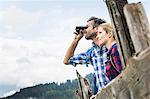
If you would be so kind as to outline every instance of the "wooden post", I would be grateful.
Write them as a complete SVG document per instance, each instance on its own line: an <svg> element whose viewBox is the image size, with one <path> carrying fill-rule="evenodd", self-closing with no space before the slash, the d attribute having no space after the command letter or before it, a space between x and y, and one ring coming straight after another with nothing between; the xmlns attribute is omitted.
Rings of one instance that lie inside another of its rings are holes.
<svg viewBox="0 0 150 99"><path fill-rule="evenodd" d="M85 95L83 91L83 87L81 81L81 76L76 69L76 72L79 84L78 84L81 91L81 97L79 98L84 99L86 99ZM82 79L83 81L83 78Z"/></svg>
<svg viewBox="0 0 150 99"><path fill-rule="evenodd" d="M127 0L106 0L106 2L108 9L111 19L112 22L114 27L114 34L116 39L118 43L119 50L121 53L122 59L121 59L124 65L125 66L128 59L132 56L135 51L134 52L133 44L131 40L131 39L127 25L123 12L123 7L126 6L124 5L128 3Z"/></svg>
<svg viewBox="0 0 150 99"><path fill-rule="evenodd" d="M134 46L136 54L137 53L139 53L144 50L148 47L149 47L150 43L150 26L148 22L148 20L145 13L142 3L138 2L140 3L136 3L128 4L124 7L124 13L126 18L130 33Z"/></svg>
<svg viewBox="0 0 150 99"><path fill-rule="evenodd" d="M106 86L104 90L97 94L95 99L150 99L150 82L149 84L150 78L150 65L149 67L150 59L150 26L148 22L148 20L145 14L144 9L141 3L124 4L128 2L124 2L127 0L109 0L106 2L112 19L113 25L114 23L115 36L119 42L119 46L122 52L124 52L121 54L124 55L125 63L126 61L128 65L126 68L122 73ZM120 9L120 5L121 1L125 1L122 3L126 6L123 7L122 4ZM131 57L131 56L136 53L140 53L136 55L138 56ZM123 15L122 11L124 8L124 12L125 16ZM124 51L127 51L125 55ZM125 19L126 16L126 21Z"/></svg>

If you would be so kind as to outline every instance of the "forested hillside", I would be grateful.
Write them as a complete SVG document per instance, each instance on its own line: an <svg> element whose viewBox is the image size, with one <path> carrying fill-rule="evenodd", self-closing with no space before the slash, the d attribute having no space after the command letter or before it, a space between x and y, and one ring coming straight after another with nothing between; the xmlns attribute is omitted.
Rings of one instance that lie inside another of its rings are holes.
<svg viewBox="0 0 150 99"><path fill-rule="evenodd" d="M20 89L20 91L15 93L14 95L4 98L1 99L75 99L75 91L79 88L78 85L78 80L76 79L74 80L68 80L64 83L60 83L60 84L53 82L54 83L40 84L32 87L28 87L26 88ZM92 84L93 79L92 74L90 74L85 77L88 78L91 84L91 86L93 86L93 82Z"/></svg>

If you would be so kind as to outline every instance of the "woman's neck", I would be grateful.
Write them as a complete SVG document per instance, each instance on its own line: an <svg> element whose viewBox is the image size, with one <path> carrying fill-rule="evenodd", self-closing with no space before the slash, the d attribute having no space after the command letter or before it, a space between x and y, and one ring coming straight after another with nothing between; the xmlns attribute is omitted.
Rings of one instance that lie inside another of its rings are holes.
<svg viewBox="0 0 150 99"><path fill-rule="evenodd" d="M114 38L112 37L111 37L106 44L107 49L110 49L116 42Z"/></svg>

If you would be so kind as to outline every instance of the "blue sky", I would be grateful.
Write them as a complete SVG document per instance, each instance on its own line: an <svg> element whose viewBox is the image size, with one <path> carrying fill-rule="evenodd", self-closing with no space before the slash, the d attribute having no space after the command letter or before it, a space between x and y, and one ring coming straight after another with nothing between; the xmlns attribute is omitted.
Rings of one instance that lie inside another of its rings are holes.
<svg viewBox="0 0 150 99"><path fill-rule="evenodd" d="M103 0L0 0L0 71L1 69L0 76L0 96L7 95L12 93L21 88L38 84L43 83L47 83L55 81L56 82L64 82L68 79L72 79L76 78L75 68L71 66L67 66L62 64L63 57L68 47L73 36L73 32L76 25L85 25L86 21L89 17L94 16L100 17L110 22L109 15L107 11L107 8ZM86 40L82 39L78 47L76 52L86 51L86 50L90 45L91 42ZM92 67L79 66L76 68L80 72L82 76L84 76L89 73L93 72ZM150 0L142 0L147 16L150 17L150 12L148 11L150 3ZM138 2L138 0L127 0L130 2Z"/></svg>

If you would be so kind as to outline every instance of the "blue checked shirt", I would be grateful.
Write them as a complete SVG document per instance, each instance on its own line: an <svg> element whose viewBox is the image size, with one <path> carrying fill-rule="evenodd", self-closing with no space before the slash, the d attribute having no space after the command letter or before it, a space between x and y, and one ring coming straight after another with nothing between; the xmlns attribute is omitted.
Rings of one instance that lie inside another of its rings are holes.
<svg viewBox="0 0 150 99"><path fill-rule="evenodd" d="M96 44L92 43L92 47L88 49L85 53L81 53L74 56L69 59L68 64L70 64L74 66L76 66L78 64L91 64L93 66L95 75L96 75L96 82L98 89L99 92L105 85L107 85L110 81L106 75L106 66L105 62L106 64L108 60L107 57L107 48L105 46L101 47L98 47Z"/></svg>

